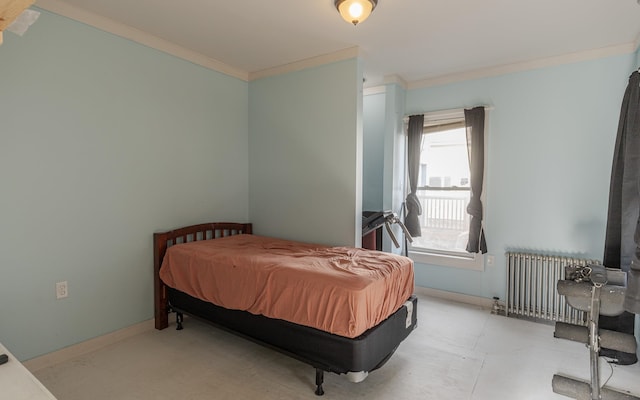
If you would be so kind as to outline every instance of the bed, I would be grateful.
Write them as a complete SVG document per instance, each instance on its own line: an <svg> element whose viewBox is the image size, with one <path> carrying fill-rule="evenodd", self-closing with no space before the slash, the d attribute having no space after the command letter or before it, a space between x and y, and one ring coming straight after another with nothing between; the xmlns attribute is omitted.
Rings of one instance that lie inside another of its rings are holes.
<svg viewBox="0 0 640 400"><path fill-rule="evenodd" d="M347 375L354 381L360 381L370 372L382 366L393 354L398 346L417 326L417 300L413 293L413 264L407 258L377 251L344 247L333 247L281 240L253 235L251 223L206 223L154 234L154 297L156 329L163 329L169 326L168 316L170 311L176 312L177 329L182 329L184 314L205 320L215 325L284 353L314 367L316 371L316 395L322 395L324 371Z"/></svg>

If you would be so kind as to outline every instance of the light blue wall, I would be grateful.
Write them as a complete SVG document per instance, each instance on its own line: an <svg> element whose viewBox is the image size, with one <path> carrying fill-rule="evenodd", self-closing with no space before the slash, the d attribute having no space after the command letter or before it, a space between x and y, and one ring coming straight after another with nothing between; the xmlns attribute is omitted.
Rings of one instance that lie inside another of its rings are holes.
<svg viewBox="0 0 640 400"><path fill-rule="evenodd" d="M385 141L385 162L383 209L391 210L402 217L402 205L404 201L406 160L406 136L404 132L403 120L406 98L406 90L396 83L386 84L385 90L387 94ZM386 234L384 237L383 250L399 254L404 254L404 243L397 249ZM396 223L392 227L396 237L402 244L403 233Z"/></svg>
<svg viewBox="0 0 640 400"><path fill-rule="evenodd" d="M210 220L254 221L257 233L334 244L358 244L362 197L362 65L355 59L256 81L251 85L46 12L22 39L7 32L0 53L0 184L0 340L23 360L152 318L151 234L155 231ZM396 207L403 182L394 175L403 161L397 139L403 114L489 103L496 108L489 112L486 218L489 249L497 264L481 273L417 264L417 285L488 297L504 293L504 250L523 247L601 258L609 174L620 102L629 72L640 64L640 52L629 55L405 92L395 85L388 86L384 103L385 121L371 115L383 106L380 98L366 106L367 124L385 123L382 208ZM69 281L70 298L55 301L55 281ZM367 178L379 174L379 163L368 160Z"/></svg>
<svg viewBox="0 0 640 400"><path fill-rule="evenodd" d="M0 54L0 341L23 360L152 318L152 232L209 220L248 220L248 84L67 19L45 12L22 38L6 32ZM69 298L55 301L55 282L67 280L69 285Z"/></svg>
<svg viewBox="0 0 640 400"><path fill-rule="evenodd" d="M385 170L384 165L385 124L386 94L383 92L364 96L363 101L363 127L364 131L363 142L363 210L374 211L383 209L383 178Z"/></svg>
<svg viewBox="0 0 640 400"><path fill-rule="evenodd" d="M361 237L362 183L362 71L359 59L347 60L277 76L260 79L250 83L249 129L250 133L249 150L250 216L256 234L334 245L358 245Z"/></svg>
<svg viewBox="0 0 640 400"><path fill-rule="evenodd" d="M487 163L485 183L485 225L489 254L495 255L495 266L487 266L483 273L429 265L416 264L416 283L421 286L485 297L497 296L504 298L506 282L505 251L519 249L569 254L598 259L602 258L608 201L609 180L621 101L635 58L633 54L509 74L495 77L407 91L406 114L478 105L494 106L487 114Z"/></svg>
<svg viewBox="0 0 640 400"><path fill-rule="evenodd" d="M382 88L364 96L365 113L364 118L364 188L364 210L377 210L392 211L401 216L404 189L405 153L405 135L403 129L403 120L406 91L400 86L394 83L389 83ZM383 240L383 250L398 253L403 253L403 247L396 248L392 242L386 230L382 230ZM402 243L403 234L398 225L392 225L395 237Z"/></svg>

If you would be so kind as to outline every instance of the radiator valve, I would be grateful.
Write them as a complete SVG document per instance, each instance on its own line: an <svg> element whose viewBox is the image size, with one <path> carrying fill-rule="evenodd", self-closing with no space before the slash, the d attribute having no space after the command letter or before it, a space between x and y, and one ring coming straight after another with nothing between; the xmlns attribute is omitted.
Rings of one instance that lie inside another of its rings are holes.
<svg viewBox="0 0 640 400"><path fill-rule="evenodd" d="M499 303L499 297L495 296L493 298L493 304L491 312L491 314L500 315L505 315L505 311L504 306Z"/></svg>

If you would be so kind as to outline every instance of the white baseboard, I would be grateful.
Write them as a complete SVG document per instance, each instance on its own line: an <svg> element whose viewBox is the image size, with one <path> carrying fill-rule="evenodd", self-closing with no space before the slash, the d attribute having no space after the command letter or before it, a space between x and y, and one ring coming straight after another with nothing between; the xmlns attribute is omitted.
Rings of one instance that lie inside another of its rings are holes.
<svg viewBox="0 0 640 400"><path fill-rule="evenodd" d="M97 350L125 339L154 329L154 320L152 319L97 337L38 357L23 362L24 366L33 373L41 369L67 361L71 359Z"/></svg>
<svg viewBox="0 0 640 400"><path fill-rule="evenodd" d="M492 299L482 297L463 294L435 289L416 286L414 293L420 294L432 297L463 303L477 306L488 309L492 309L494 300Z"/></svg>
<svg viewBox="0 0 640 400"><path fill-rule="evenodd" d="M106 334L62 349L22 362L29 371L34 372L67 361L71 359L100 349L128 338L154 329L154 320L152 319ZM494 305L492 299L429 288L416 286L415 293L427 296L473 305L488 309Z"/></svg>

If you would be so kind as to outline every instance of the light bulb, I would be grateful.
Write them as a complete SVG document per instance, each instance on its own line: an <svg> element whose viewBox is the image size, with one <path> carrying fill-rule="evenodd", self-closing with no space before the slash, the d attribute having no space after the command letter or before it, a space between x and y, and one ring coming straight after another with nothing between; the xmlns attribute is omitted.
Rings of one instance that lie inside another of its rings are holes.
<svg viewBox="0 0 640 400"><path fill-rule="evenodd" d="M355 25L367 19L377 4L378 0L335 0L335 5L344 20Z"/></svg>
<svg viewBox="0 0 640 400"><path fill-rule="evenodd" d="M359 3L352 3L349 8L349 12L350 16L354 19L357 19L361 17L363 13L363 6Z"/></svg>

